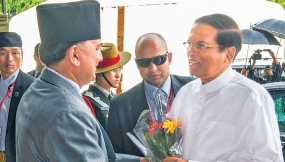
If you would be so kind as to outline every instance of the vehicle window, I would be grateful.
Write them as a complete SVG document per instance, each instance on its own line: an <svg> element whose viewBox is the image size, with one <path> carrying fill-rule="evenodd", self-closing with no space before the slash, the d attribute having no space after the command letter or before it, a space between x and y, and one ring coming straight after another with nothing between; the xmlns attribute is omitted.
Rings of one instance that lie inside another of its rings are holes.
<svg viewBox="0 0 285 162"><path fill-rule="evenodd" d="M275 109L278 122L279 126L280 133L281 132L285 132L285 91L278 90L280 91L270 91L270 93L274 101L275 105Z"/></svg>

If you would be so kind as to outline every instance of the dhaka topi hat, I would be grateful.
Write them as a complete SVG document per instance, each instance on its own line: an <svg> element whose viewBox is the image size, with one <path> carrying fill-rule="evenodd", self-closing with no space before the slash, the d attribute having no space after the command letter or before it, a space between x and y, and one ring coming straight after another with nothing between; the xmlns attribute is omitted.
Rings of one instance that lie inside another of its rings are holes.
<svg viewBox="0 0 285 162"><path fill-rule="evenodd" d="M22 40L20 36L21 35L16 34L18 33L12 32L0 32L0 47L22 47Z"/></svg>
<svg viewBox="0 0 285 162"><path fill-rule="evenodd" d="M61 3L43 4L36 7L37 12L37 16L39 31L42 45L53 45L61 43L65 43L78 42L88 40L92 40L101 39L100 22L100 5L97 1L93 0L81 0L83 1L78 1L66 3Z"/></svg>

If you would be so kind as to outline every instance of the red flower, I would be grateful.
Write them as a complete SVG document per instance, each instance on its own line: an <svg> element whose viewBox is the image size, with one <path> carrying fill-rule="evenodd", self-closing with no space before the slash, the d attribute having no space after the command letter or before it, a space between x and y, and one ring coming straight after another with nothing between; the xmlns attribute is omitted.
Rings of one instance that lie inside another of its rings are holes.
<svg viewBox="0 0 285 162"><path fill-rule="evenodd" d="M161 130L162 129L162 125L160 124L154 123L152 124L151 125L151 126L148 132L146 132L150 135L155 133L154 132L157 130L155 129L160 129Z"/></svg>

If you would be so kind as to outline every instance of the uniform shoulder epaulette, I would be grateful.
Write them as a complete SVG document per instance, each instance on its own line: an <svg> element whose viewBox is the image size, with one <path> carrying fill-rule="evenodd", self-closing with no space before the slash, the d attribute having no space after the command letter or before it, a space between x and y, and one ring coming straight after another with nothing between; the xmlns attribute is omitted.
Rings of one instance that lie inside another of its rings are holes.
<svg viewBox="0 0 285 162"><path fill-rule="evenodd" d="M93 97L95 96L91 93L93 92L86 91L84 95L89 97L99 104L101 107L102 108L104 108L109 109L109 105L104 102L99 98L101 97Z"/></svg>

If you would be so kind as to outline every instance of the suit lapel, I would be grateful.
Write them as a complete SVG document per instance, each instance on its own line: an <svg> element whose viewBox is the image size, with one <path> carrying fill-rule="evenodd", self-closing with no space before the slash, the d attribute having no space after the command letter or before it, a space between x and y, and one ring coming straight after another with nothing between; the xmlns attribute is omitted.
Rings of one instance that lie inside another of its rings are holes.
<svg viewBox="0 0 285 162"><path fill-rule="evenodd" d="M136 98L133 103L132 109L135 114L137 113L135 112L139 112L139 114L144 110L146 110L147 109L146 102L147 104L146 100L144 88L144 84L143 81L142 81L137 88L138 88L136 95L135 93L136 97Z"/></svg>
<svg viewBox="0 0 285 162"><path fill-rule="evenodd" d="M10 102L8 118L7 126L7 130L10 130L11 126L12 127L13 122L15 118L17 109L19 104L23 89L23 84L24 86L25 82L22 75L23 73L20 69L17 77L16 80L16 82L14 88L12 92L11 102Z"/></svg>
<svg viewBox="0 0 285 162"><path fill-rule="evenodd" d="M182 84L172 75L170 75L171 79L171 85L173 89L174 93L174 96L176 96L176 95L182 86Z"/></svg>

